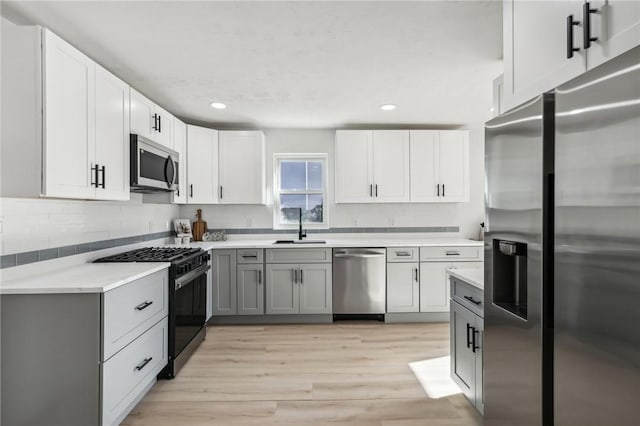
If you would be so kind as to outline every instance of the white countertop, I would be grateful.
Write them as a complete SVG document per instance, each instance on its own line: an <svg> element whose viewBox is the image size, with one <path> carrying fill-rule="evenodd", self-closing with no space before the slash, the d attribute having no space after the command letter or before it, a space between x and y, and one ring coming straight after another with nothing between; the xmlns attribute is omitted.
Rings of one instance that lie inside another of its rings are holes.
<svg viewBox="0 0 640 426"><path fill-rule="evenodd" d="M450 275L455 277L484 291L484 269L460 268L450 269L449 270Z"/></svg>
<svg viewBox="0 0 640 426"><path fill-rule="evenodd" d="M170 263L164 262L160 263L87 263L62 269L52 270L47 273L41 273L0 283L0 294L44 294L67 293L103 293L161 270L169 268Z"/></svg>
<svg viewBox="0 0 640 426"><path fill-rule="evenodd" d="M483 246L483 242L456 237L439 237L387 236L378 234L374 237L370 236L354 237L342 237L315 235L310 236L306 240L323 240L327 243L315 244L274 244L275 240L297 239L289 235L279 235L271 237L249 238L234 238L226 241L196 242L181 245L177 247L199 247L205 250L218 249L270 248L324 248L347 247L406 247L429 246ZM174 246L172 243L167 246Z"/></svg>

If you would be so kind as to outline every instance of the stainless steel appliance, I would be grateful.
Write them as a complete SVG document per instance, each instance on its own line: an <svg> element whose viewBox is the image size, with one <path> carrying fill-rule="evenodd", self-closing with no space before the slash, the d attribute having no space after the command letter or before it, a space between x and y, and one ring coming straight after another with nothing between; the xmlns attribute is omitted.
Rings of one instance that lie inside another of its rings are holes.
<svg viewBox="0 0 640 426"><path fill-rule="evenodd" d="M486 189L484 374L485 382L485 425L585 426L596 425L637 426L639 421L640 381L640 234L640 48L636 48L560 87L487 123L485 127Z"/></svg>
<svg viewBox="0 0 640 426"><path fill-rule="evenodd" d="M333 249L333 314L384 314L386 307L386 250L382 248L346 248L346 249Z"/></svg>
<svg viewBox="0 0 640 426"><path fill-rule="evenodd" d="M178 185L179 154L171 149L136 134L130 134L130 186L132 192L140 192L144 193L159 192L167 192L176 190Z"/></svg>
<svg viewBox="0 0 640 426"><path fill-rule="evenodd" d="M209 253L199 248L142 248L99 259L95 262L172 262L169 271L169 304L168 327L168 365L159 373L158 378L170 379L174 377L206 336L207 294L207 272L210 268L208 261L210 257Z"/></svg>

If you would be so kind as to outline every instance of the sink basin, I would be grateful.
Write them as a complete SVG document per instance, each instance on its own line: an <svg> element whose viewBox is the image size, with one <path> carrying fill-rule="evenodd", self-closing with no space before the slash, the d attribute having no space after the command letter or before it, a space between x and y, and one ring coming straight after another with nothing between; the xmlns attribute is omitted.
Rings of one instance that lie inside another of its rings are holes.
<svg viewBox="0 0 640 426"><path fill-rule="evenodd" d="M326 241L322 240L278 240L273 243L274 244L326 244Z"/></svg>

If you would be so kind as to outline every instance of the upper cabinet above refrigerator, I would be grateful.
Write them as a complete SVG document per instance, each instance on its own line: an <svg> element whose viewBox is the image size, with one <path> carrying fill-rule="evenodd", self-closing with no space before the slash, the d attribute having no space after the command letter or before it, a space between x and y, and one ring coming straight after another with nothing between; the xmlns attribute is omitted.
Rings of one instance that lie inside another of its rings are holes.
<svg viewBox="0 0 640 426"><path fill-rule="evenodd" d="M173 123L174 117L169 113L135 90L131 88L130 100L131 104L131 133L137 134L168 147L174 150L173 133Z"/></svg>
<svg viewBox="0 0 640 426"><path fill-rule="evenodd" d="M640 1L618 0L598 0L594 1L572 0L538 1L506 0L504 4L503 15L504 62L504 110L508 110L549 90L640 44Z"/></svg>

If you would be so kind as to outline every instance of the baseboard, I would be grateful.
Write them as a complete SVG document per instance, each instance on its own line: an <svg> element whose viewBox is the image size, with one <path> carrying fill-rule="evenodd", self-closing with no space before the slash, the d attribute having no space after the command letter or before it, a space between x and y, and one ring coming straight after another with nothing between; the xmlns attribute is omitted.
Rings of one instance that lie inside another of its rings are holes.
<svg viewBox="0 0 640 426"><path fill-rule="evenodd" d="M230 316L213 316L208 322L209 325L235 325L266 324L324 324L333 322L333 314L301 314L299 315L252 315L248 316L244 315Z"/></svg>
<svg viewBox="0 0 640 426"><path fill-rule="evenodd" d="M389 313L385 314L385 323L419 323L442 322L450 322L450 312L420 312L418 313Z"/></svg>

